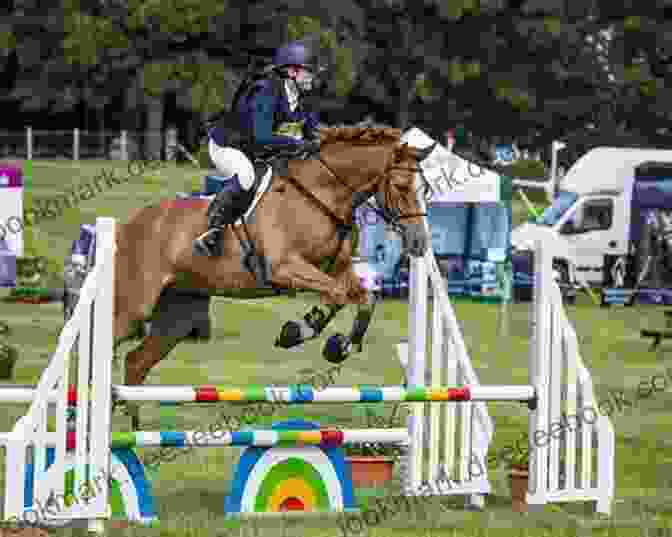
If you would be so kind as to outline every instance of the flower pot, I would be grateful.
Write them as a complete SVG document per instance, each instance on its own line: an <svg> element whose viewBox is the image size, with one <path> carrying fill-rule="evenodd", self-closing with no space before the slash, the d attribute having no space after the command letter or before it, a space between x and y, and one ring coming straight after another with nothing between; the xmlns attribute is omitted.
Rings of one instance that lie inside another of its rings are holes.
<svg viewBox="0 0 672 537"><path fill-rule="evenodd" d="M514 511L521 513L527 512L526 494L528 490L529 476L529 468L521 466L517 467L513 466L509 475L512 500L512 507Z"/></svg>
<svg viewBox="0 0 672 537"><path fill-rule="evenodd" d="M351 469L352 481L354 486L376 486L391 480L393 476L393 470L395 461L395 457L385 456L350 456L345 459L350 465Z"/></svg>

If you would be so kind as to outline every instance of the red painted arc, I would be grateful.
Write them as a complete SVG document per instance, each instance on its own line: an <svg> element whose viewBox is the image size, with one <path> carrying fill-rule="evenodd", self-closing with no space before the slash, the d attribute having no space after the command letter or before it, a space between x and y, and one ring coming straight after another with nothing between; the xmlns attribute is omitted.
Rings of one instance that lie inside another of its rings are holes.
<svg viewBox="0 0 672 537"><path fill-rule="evenodd" d="M295 497L290 497L283 501L279 508L281 512L290 511L306 511L305 504L301 500Z"/></svg>

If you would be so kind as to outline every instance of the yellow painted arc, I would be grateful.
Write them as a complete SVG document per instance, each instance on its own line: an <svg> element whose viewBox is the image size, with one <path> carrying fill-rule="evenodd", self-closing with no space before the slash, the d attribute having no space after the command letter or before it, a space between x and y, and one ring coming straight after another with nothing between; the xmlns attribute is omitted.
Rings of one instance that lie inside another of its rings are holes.
<svg viewBox="0 0 672 537"><path fill-rule="evenodd" d="M301 500L304 504L307 512L316 510L316 498L312 489L302 478L289 478L278 485L269 500L271 512L279 512L281 504L291 497L295 497Z"/></svg>

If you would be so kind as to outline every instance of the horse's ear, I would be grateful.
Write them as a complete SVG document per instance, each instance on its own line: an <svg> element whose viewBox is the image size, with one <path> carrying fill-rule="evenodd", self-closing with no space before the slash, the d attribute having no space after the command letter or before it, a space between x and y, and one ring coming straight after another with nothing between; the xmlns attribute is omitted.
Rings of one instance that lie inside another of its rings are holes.
<svg viewBox="0 0 672 537"><path fill-rule="evenodd" d="M399 147L397 154L397 159L404 159L411 158L415 155L414 148L410 146L408 142L402 142Z"/></svg>

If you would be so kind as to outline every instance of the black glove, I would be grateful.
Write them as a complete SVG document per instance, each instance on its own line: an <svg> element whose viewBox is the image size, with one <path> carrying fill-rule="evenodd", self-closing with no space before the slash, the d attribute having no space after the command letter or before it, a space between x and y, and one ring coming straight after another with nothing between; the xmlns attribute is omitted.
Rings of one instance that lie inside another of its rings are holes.
<svg viewBox="0 0 672 537"><path fill-rule="evenodd" d="M319 138L315 139L309 140L304 140L301 145L301 149L306 152L310 154L315 154L320 152L320 142Z"/></svg>

